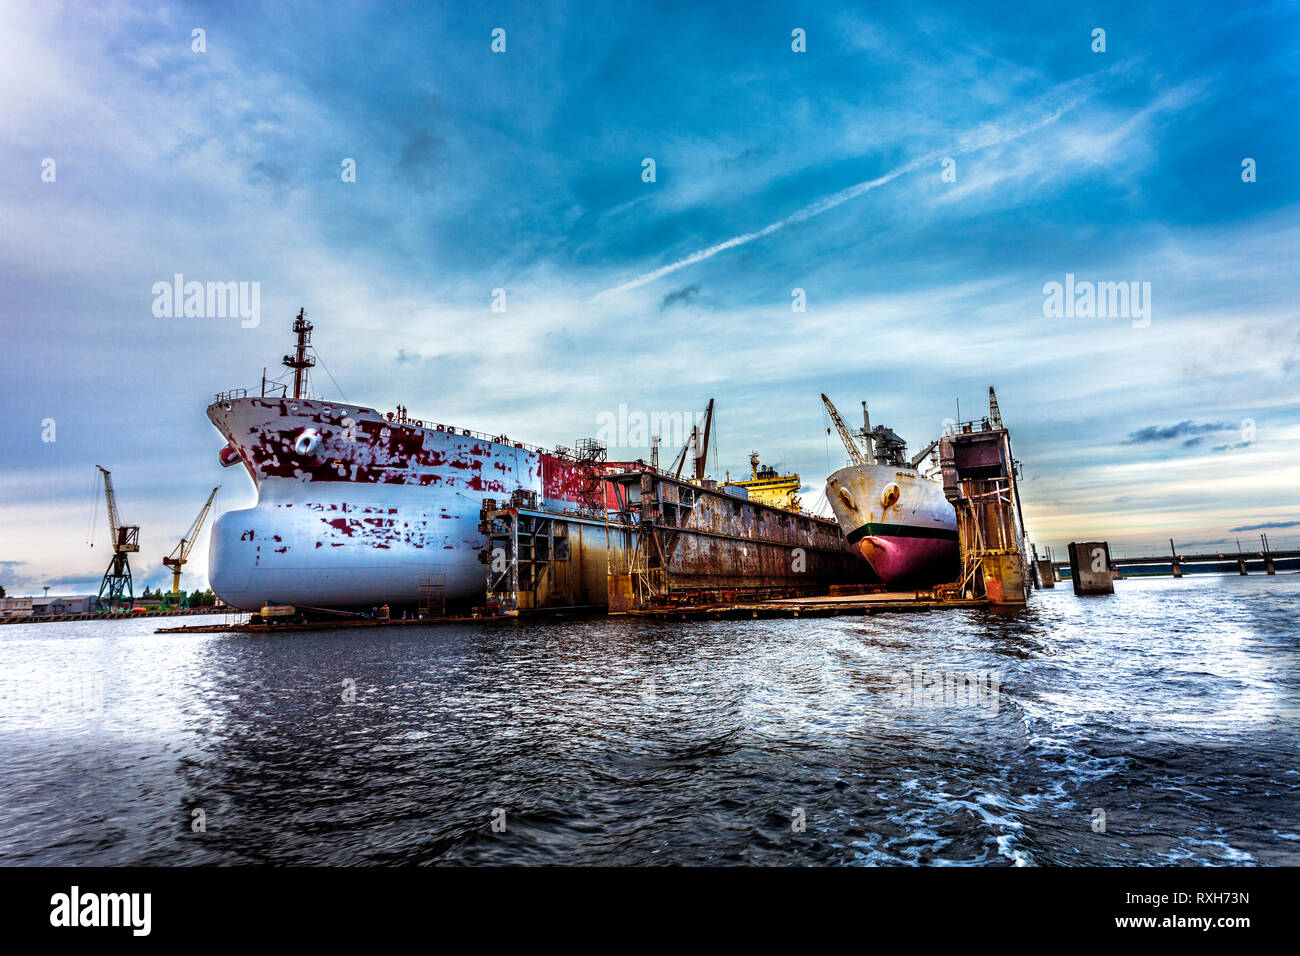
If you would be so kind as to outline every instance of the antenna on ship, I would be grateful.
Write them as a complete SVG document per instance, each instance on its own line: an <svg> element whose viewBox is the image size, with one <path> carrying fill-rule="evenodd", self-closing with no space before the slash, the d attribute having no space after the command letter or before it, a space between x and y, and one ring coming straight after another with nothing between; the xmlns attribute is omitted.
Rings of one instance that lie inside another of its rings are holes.
<svg viewBox="0 0 1300 956"><path fill-rule="evenodd" d="M867 403L864 399L861 403L863 412L863 425L861 436L866 449L866 455L869 460L876 460L876 451L874 446L873 433L870 421Z"/></svg>
<svg viewBox="0 0 1300 956"><path fill-rule="evenodd" d="M314 327L305 317L305 309L301 308L292 327L297 336L296 352L293 356L285 355L281 363L294 371L293 399L303 398L306 381L306 371L315 365L315 359L307 356L307 350L310 345L310 335Z"/></svg>

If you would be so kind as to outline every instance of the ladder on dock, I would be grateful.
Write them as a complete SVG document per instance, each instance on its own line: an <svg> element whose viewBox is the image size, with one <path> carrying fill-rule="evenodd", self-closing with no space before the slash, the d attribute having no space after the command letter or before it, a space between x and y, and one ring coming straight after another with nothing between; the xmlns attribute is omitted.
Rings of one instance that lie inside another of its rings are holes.
<svg viewBox="0 0 1300 956"><path fill-rule="evenodd" d="M445 573L439 572L429 574L419 579L419 613L421 618L439 616L446 616L446 578Z"/></svg>

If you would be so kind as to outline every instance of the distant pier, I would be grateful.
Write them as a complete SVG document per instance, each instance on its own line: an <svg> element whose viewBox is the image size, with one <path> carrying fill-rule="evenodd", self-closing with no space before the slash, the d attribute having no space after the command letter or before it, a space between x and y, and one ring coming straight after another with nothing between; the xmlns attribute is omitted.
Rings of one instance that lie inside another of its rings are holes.
<svg viewBox="0 0 1300 956"><path fill-rule="evenodd" d="M1224 574L1267 574L1300 572L1300 550L1242 553L1210 553L1117 558L1111 558L1111 565L1127 576L1152 576L1169 575L1180 578L1186 575L1211 573ZM1070 575L1069 561L1056 561L1051 565L1064 579Z"/></svg>

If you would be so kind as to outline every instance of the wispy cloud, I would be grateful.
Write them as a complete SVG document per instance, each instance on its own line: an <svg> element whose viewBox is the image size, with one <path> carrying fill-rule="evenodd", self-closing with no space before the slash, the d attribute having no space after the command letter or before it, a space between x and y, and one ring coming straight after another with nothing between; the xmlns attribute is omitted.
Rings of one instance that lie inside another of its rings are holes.
<svg viewBox="0 0 1300 956"><path fill-rule="evenodd" d="M1225 422L1205 423L1197 423L1190 420L1184 420L1170 426L1147 426L1130 433L1124 444L1147 444L1226 430L1237 426Z"/></svg>
<svg viewBox="0 0 1300 956"><path fill-rule="evenodd" d="M1087 98L1078 80L1061 85L1046 95L1033 107L997 122L983 124L958 135L951 146L921 156L895 168L878 177L851 185L824 197L754 231L738 235L699 250L677 261L642 274L621 284L597 293L591 301L628 292L724 252L769 236L790 226L807 221L915 171L934 165L944 158L954 158L1025 137L1052 124Z"/></svg>
<svg viewBox="0 0 1300 956"><path fill-rule="evenodd" d="M672 291L666 294L661 301L661 311L677 304L685 304L699 294L701 287L700 283L696 282Z"/></svg>
<svg viewBox="0 0 1300 956"><path fill-rule="evenodd" d="M1233 533L1274 529L1300 527L1300 520L1293 520L1289 521L1275 521L1239 526L1228 529Z"/></svg>

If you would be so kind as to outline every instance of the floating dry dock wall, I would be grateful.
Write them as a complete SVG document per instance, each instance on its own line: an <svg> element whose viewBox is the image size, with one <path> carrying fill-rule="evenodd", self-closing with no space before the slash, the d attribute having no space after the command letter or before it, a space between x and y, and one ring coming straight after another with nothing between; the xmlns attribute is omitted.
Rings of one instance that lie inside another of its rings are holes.
<svg viewBox="0 0 1300 956"><path fill-rule="evenodd" d="M487 601L500 615L551 609L602 608L607 604L608 549L610 545L606 519L585 515L550 512L536 507L498 506L489 500L482 511L486 548L480 555L487 565Z"/></svg>
<svg viewBox="0 0 1300 956"><path fill-rule="evenodd" d="M490 613L513 615L537 611L591 608L620 612L658 606L826 594L832 586L862 583L870 572L849 550L837 525L830 521L753 502L720 489L712 481L686 481L650 469L610 474L605 478L607 509L602 514L547 511L522 495L509 502L486 501L481 516L485 538L486 590Z"/></svg>
<svg viewBox="0 0 1300 956"><path fill-rule="evenodd" d="M864 582L869 572L849 549L837 524L831 521L754 502L722 490L709 480L693 483L650 470L611 474L606 478L613 502L609 520L608 604L612 614L659 606L824 594L834 585Z"/></svg>

